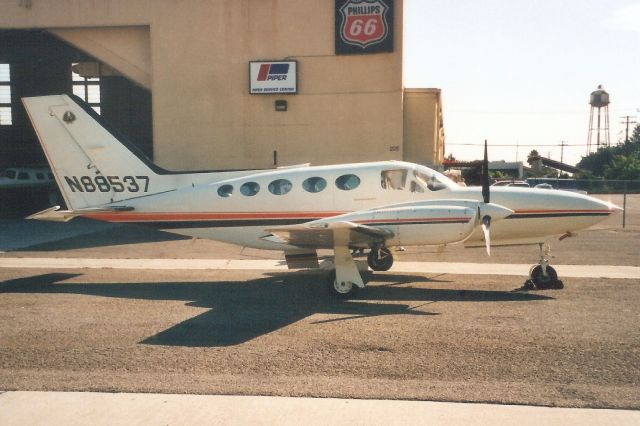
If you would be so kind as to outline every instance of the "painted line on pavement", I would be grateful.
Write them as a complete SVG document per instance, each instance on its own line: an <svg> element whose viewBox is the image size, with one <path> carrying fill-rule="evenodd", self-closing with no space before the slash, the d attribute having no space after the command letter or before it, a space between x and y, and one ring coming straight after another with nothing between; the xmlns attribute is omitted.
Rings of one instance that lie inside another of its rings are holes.
<svg viewBox="0 0 640 426"><path fill-rule="evenodd" d="M249 260L227 259L112 259L90 258L29 258L7 257L0 259L0 268L68 269L126 269L161 270L288 270L284 260ZM396 262L390 271L400 273L430 273L464 275L493 275L528 276L531 264L496 264L474 263L430 262ZM553 265L559 276L575 278L640 279L640 267L633 266L593 265Z"/></svg>

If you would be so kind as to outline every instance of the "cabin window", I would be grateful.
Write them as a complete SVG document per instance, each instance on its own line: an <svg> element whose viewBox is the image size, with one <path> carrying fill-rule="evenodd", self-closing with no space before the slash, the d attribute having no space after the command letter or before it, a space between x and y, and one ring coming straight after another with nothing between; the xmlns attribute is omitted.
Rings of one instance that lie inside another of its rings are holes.
<svg viewBox="0 0 640 426"><path fill-rule="evenodd" d="M28 180L29 178L29 176L27 172L19 172L18 175L18 180Z"/></svg>
<svg viewBox="0 0 640 426"><path fill-rule="evenodd" d="M289 180L283 179L277 179L272 182L268 185L268 189L272 194L277 195L283 195L289 192L292 188L292 184Z"/></svg>
<svg viewBox="0 0 640 426"><path fill-rule="evenodd" d="M304 190L311 193L317 193L325 189L327 184L325 179L321 177L310 177L303 181L302 185Z"/></svg>
<svg viewBox="0 0 640 426"><path fill-rule="evenodd" d="M259 192L260 188L259 184L255 182L246 182L240 187L240 191L243 195L248 196L253 196L257 194Z"/></svg>
<svg viewBox="0 0 640 426"><path fill-rule="evenodd" d="M392 170L386 170L381 172L381 185L383 189L400 190L404 189L407 176L407 169L394 169Z"/></svg>
<svg viewBox="0 0 640 426"><path fill-rule="evenodd" d="M228 184L226 184L219 187L217 192L220 197L230 197L232 194L234 189L232 185Z"/></svg>
<svg viewBox="0 0 640 426"><path fill-rule="evenodd" d="M360 183L360 179L358 176L351 174L347 174L341 176L336 179L335 183L338 188L342 190L352 190L358 187Z"/></svg>
<svg viewBox="0 0 640 426"><path fill-rule="evenodd" d="M420 183L424 186L426 186L429 190L433 191L437 191L448 188L446 187L448 186L437 178L439 177L435 174L429 176L425 174L418 171L414 170L414 178Z"/></svg>
<svg viewBox="0 0 640 426"><path fill-rule="evenodd" d="M37 174L36 172L36 179L39 180L44 180L45 178L43 173L38 172Z"/></svg>
<svg viewBox="0 0 640 426"><path fill-rule="evenodd" d="M12 125L12 114L11 91L10 65L3 62L0 66L0 126L5 125Z"/></svg>

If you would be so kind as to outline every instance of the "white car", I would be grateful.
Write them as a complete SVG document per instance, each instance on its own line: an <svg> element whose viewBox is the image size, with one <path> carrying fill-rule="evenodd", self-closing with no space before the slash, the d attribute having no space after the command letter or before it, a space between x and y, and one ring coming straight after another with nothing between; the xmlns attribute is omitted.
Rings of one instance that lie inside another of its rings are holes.
<svg viewBox="0 0 640 426"><path fill-rule="evenodd" d="M554 188L551 184L545 183L542 183L535 185L534 188L549 189L554 189Z"/></svg>
<svg viewBox="0 0 640 426"><path fill-rule="evenodd" d="M527 182L523 181L516 181L506 180L504 181L498 181L492 184L492 186L502 186L519 187L530 188L530 186Z"/></svg>

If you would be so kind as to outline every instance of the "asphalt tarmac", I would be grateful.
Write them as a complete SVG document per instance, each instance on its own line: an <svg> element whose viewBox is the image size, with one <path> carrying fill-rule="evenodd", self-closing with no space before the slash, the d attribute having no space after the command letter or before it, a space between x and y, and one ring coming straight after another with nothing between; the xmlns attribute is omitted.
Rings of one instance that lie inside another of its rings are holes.
<svg viewBox="0 0 640 426"><path fill-rule="evenodd" d="M640 409L640 284L637 279L568 277L563 290L518 291L526 276L466 274L456 269L448 273L388 272L374 275L367 289L346 302L333 299L327 294L324 274L275 270L206 270L1 267L0 276L0 390L34 390L288 396L476 402L571 407ZM192 259L280 259L280 253L249 250L210 241L180 239L124 227L112 227L24 246L1 254L3 258ZM638 217L629 216L630 227L621 230L618 220L552 245L557 265L598 265L615 271L617 266L640 267L640 233ZM398 261L439 261L477 263L535 263L537 247L494 248L489 260L482 249L450 248L412 248L397 254ZM29 229L28 223L9 228Z"/></svg>

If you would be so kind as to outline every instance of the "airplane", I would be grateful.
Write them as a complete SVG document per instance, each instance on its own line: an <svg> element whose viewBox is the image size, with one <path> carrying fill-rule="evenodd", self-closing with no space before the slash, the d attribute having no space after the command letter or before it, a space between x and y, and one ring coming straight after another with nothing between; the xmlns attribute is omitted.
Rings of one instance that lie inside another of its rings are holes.
<svg viewBox="0 0 640 426"><path fill-rule="evenodd" d="M75 96L55 95L22 99L68 209L56 206L31 215L29 219L65 221L80 217L109 222L152 226L163 231L187 236L212 239L260 249L281 250L290 269L320 268L318 249L332 249L334 254L329 286L334 295L346 298L365 286L361 271L367 266L374 271L389 271L394 261L392 247L462 243L466 246L485 246L489 255L491 245L537 244L540 248L540 261L530 269L530 281L535 288L561 288L562 284L548 260L547 238L553 236L564 238L601 221L621 209L613 204L582 194L556 190L510 187L489 187L487 145L485 140L482 187L461 187L440 173L425 166L401 161L386 161L318 166L302 165L272 169L190 172L172 172L159 167L104 122L88 105ZM354 253L368 251L366 263L354 260Z"/></svg>

